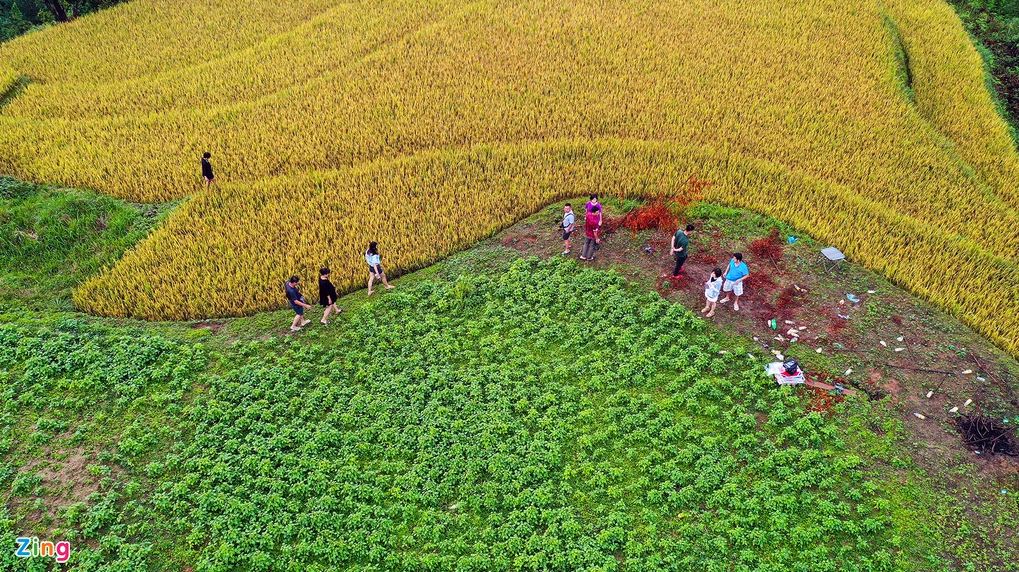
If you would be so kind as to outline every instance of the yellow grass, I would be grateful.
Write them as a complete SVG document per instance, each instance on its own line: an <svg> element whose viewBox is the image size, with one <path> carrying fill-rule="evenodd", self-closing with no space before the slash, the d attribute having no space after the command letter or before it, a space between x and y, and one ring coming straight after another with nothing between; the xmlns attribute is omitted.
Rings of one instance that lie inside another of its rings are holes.
<svg viewBox="0 0 1019 572"><path fill-rule="evenodd" d="M19 74L12 69L8 68L0 67L0 97L4 97L19 79Z"/></svg>
<svg viewBox="0 0 1019 572"><path fill-rule="evenodd" d="M346 290L359 287L367 275L361 254L368 239L380 241L388 270L399 272L422 266L556 200L594 189L606 194L669 195L691 172L714 182L711 199L756 209L789 221L950 310L1012 352L1019 352L1018 155L985 87L981 61L950 7L941 0L638 0L611 2L384 0L375 3L301 0L292 3L138 0L118 8L0 46L0 64L32 79L30 86L0 112L0 169L34 180L90 187L133 200L158 201L191 197L166 223L110 271L87 282L74 295L79 308L102 314L164 319L235 315L283 306L280 281L294 272L308 279L327 261ZM202 192L197 157L210 150L223 186ZM909 73L902 67L899 44L908 56Z"/></svg>

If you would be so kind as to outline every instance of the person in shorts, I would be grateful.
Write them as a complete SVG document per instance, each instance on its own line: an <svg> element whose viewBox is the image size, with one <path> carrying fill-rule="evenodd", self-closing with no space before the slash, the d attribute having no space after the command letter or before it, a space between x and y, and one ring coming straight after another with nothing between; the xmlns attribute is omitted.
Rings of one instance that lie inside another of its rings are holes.
<svg viewBox="0 0 1019 572"><path fill-rule="evenodd" d="M368 296L373 294L372 286L376 278L381 279L386 289L393 289L394 287L388 284L386 276L381 264L381 258L378 252L377 242L372 241L365 254L365 258L370 270L370 274L368 282Z"/></svg>
<svg viewBox="0 0 1019 572"><path fill-rule="evenodd" d="M723 284L723 271L719 268L715 268L705 283L705 289L704 293L706 300L706 304L701 313L707 312L706 317L711 317L714 315L718 299L720 295Z"/></svg>
<svg viewBox="0 0 1019 572"><path fill-rule="evenodd" d="M201 162L203 177L205 181L205 186L208 187L216 182L216 180L210 160L211 158L211 153L205 152L202 157Z"/></svg>
<svg viewBox="0 0 1019 572"><path fill-rule="evenodd" d="M727 296L718 303L724 304L728 302L730 298L729 292L735 296L734 311L739 311L738 299L744 294L743 281L749 276L749 271L747 265L743 261L743 257L742 253L736 252L733 256L729 263L723 286L723 291Z"/></svg>
<svg viewBox="0 0 1019 572"><path fill-rule="evenodd" d="M562 223L562 236L564 243L564 250L561 255L569 255L571 250L571 244L570 237L575 228L575 215L572 210L572 207L570 203L566 203L564 210L564 217Z"/></svg>
<svg viewBox="0 0 1019 572"><path fill-rule="evenodd" d="M296 314L290 330L294 332L298 331L306 325L310 323L310 320L304 318L304 313L306 309L312 309L311 305L307 303L304 297L298 289L299 277L295 275L291 277L285 285L285 291L290 307Z"/></svg>
<svg viewBox="0 0 1019 572"><path fill-rule="evenodd" d="M329 324L328 317L333 313L337 314L343 311L342 309L337 307L336 303L338 298L336 290L330 279L330 272L329 268L321 268L320 271L319 285L320 303L324 308L324 312L321 321L324 326Z"/></svg>

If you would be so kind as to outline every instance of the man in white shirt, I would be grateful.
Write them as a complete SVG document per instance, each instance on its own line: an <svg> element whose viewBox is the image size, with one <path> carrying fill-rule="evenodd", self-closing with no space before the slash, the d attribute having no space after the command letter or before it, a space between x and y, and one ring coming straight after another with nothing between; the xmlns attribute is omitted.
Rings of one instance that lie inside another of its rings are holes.
<svg viewBox="0 0 1019 572"><path fill-rule="evenodd" d="M564 210L565 210L562 225L563 232L564 250L562 255L568 255L571 250L571 244L570 237L575 227L575 216L572 210L571 203L566 203Z"/></svg>

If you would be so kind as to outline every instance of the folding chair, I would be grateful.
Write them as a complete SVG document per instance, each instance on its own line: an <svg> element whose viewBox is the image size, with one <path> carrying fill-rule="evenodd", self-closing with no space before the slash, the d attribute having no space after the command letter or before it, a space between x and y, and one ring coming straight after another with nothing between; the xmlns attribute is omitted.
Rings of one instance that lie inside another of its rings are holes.
<svg viewBox="0 0 1019 572"><path fill-rule="evenodd" d="M827 273L835 269L842 269L842 264L846 259L845 255L835 247L828 247L821 250L818 261Z"/></svg>

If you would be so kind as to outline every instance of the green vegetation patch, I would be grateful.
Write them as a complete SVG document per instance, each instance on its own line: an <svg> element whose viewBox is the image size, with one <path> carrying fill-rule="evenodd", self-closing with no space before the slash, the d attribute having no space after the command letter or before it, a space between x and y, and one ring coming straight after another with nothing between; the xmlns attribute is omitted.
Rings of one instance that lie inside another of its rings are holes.
<svg viewBox="0 0 1019 572"><path fill-rule="evenodd" d="M122 496L92 498L103 519L66 522L98 548L79 543L78 561L163 570L189 564L196 570L314 570L339 569L478 570L542 569L561 570L893 570L891 506L881 500L881 485L847 444L855 429L808 411L794 389L776 387L744 350L720 345L693 314L650 293L634 291L615 273L578 269L574 261L518 259L493 274L467 274L450 281L424 281L371 300L331 327L342 330L334 344L309 344L293 338L241 343L216 350L212 367L189 386L204 389L181 410L159 417L170 426L149 442L142 431L127 432L115 447L111 495L125 495L126 482L137 481L145 499ZM200 349L171 344L169 362L138 358L160 388L205 359ZM23 408L40 402L22 400L28 369L4 377L4 388ZM84 338L59 341L69 356L81 356L90 342ZM33 370L33 377L63 378L63 373ZM19 495L41 483L22 484ZM10 334L7 344L23 348Z"/></svg>
<svg viewBox="0 0 1019 572"><path fill-rule="evenodd" d="M72 310L70 292L72 287L116 261L124 252L146 235L168 209L165 205L135 205L91 192L35 185L0 176L0 266L5 270L0 276L0 312L51 310Z"/></svg>
<svg viewBox="0 0 1019 572"><path fill-rule="evenodd" d="M160 473L151 469L173 444L183 438L186 425L177 421L192 382L206 367L207 360L201 348L189 341L94 325L79 319L57 319L47 328L24 321L0 325L0 533L11 539L19 535L68 540L72 545L72 561L86 570L96 569L88 564L111 559L132 570L141 570L157 536L141 504L141 495L151 489L150 479ZM45 559L17 560L10 549L0 552L0 569L48 570Z"/></svg>

